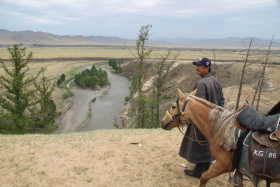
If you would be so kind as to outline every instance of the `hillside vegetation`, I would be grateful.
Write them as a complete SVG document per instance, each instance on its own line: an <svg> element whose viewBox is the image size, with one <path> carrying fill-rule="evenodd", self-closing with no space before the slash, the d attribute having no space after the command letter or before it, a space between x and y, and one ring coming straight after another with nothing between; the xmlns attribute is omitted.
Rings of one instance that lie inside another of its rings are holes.
<svg viewBox="0 0 280 187"><path fill-rule="evenodd" d="M160 106L160 119L162 118L166 111L177 98L177 88L179 88L186 93L190 93L193 89L194 83L200 79L200 77L196 75L195 66L189 61L178 61L173 65L173 69L169 72L165 85L167 89L163 91ZM212 75L218 78L222 85L225 98L225 108L234 110L236 103L238 90L243 64L234 62L222 63L216 63L212 68ZM278 83L280 79L279 75L280 71L279 65L268 65L267 69L265 81L261 99L259 111L264 114L268 112L275 104L279 102L280 87ZM258 82L261 71L261 66L257 64L252 64L247 70L247 72L244 76L244 86L243 86L241 98L239 106L243 105L244 98L250 102L252 101L256 86ZM154 73L155 75L153 65L154 60L152 60L146 64L148 71L146 79L145 86L146 94L151 94L153 88L152 80ZM131 63L123 67L122 76L130 77L138 70L134 68L134 63ZM129 111L129 114L134 111L137 100L137 98L132 98L124 109ZM131 126L132 120L129 116L124 115L126 126Z"/></svg>

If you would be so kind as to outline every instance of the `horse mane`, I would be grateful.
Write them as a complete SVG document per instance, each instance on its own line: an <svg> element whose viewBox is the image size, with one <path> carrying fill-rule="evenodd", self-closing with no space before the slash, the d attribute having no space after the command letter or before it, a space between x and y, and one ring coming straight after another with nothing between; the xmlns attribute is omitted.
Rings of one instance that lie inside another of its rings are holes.
<svg viewBox="0 0 280 187"><path fill-rule="evenodd" d="M204 99L198 97L194 95L190 95L190 97L194 98L195 100L199 101L204 104L211 108L217 108L219 110L223 111L224 109L224 108L214 104Z"/></svg>
<svg viewBox="0 0 280 187"><path fill-rule="evenodd" d="M201 98L191 95L190 94L191 97L200 102L211 108L211 110L209 114L209 120L211 128L211 134L213 135L213 139L212 141L213 143L220 139L220 140L219 144L229 151L234 147L234 139L233 137L232 128L235 128L234 117L236 112L226 109Z"/></svg>
<svg viewBox="0 0 280 187"><path fill-rule="evenodd" d="M211 127L211 131L213 135L213 140L211 141L215 142L219 139L220 140L219 144L229 151L234 148L234 139L232 131L233 128L235 128L235 124L234 122L235 116L235 112L229 111L231 110L224 109L224 111L221 111L214 108L214 109L211 110L209 115L209 119Z"/></svg>

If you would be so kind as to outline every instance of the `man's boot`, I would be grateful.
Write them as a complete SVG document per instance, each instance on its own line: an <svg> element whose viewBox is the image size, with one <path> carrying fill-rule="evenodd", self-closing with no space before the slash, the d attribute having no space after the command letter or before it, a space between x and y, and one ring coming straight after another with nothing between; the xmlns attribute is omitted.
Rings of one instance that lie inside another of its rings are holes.
<svg viewBox="0 0 280 187"><path fill-rule="evenodd" d="M212 163L209 162L205 163L197 163L194 169L192 170L185 169L184 171L187 175L192 176L198 178L200 178L203 172L204 172L209 169L209 168L211 164Z"/></svg>

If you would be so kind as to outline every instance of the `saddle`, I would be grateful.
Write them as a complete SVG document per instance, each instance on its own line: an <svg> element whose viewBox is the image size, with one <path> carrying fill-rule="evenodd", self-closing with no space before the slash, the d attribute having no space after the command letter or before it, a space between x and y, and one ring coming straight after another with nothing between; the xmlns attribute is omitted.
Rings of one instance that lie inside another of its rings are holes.
<svg viewBox="0 0 280 187"><path fill-rule="evenodd" d="M251 106L247 106L238 113L236 117L236 123L239 125L236 125L240 128L247 129L254 131L259 131L269 133L273 133L278 130L279 130L279 120L280 114L276 114L268 116L262 116L255 108Z"/></svg>
<svg viewBox="0 0 280 187"><path fill-rule="evenodd" d="M274 181L280 179L280 121L280 114L277 114L269 116L262 116L256 109L251 106L246 106L236 117L236 122L241 129L252 130L252 135L250 139L249 148L249 167L250 173L263 179Z"/></svg>

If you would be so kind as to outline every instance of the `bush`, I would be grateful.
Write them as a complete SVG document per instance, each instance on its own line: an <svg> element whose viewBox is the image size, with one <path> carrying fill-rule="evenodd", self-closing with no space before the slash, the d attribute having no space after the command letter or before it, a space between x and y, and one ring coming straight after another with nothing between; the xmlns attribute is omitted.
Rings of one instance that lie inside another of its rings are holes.
<svg viewBox="0 0 280 187"><path fill-rule="evenodd" d="M127 102L132 98L130 96L126 96L125 98L125 102Z"/></svg>
<svg viewBox="0 0 280 187"><path fill-rule="evenodd" d="M74 95L74 93L71 89L67 88L65 88L62 98L63 96L63 99L66 99Z"/></svg>
<svg viewBox="0 0 280 187"><path fill-rule="evenodd" d="M122 71L122 69L120 65L125 62L122 61L124 60L116 60L112 59L108 61L108 63L117 73L121 73Z"/></svg>
<svg viewBox="0 0 280 187"><path fill-rule="evenodd" d="M57 85L59 85L63 82L65 81L65 74L62 74L58 80L57 81Z"/></svg>
<svg viewBox="0 0 280 187"><path fill-rule="evenodd" d="M87 69L80 73L75 75L74 82L78 85L82 87L89 87L93 89L96 89L97 86L104 86L107 82L108 84L108 77L107 72L101 69L98 69L93 65L91 69Z"/></svg>

